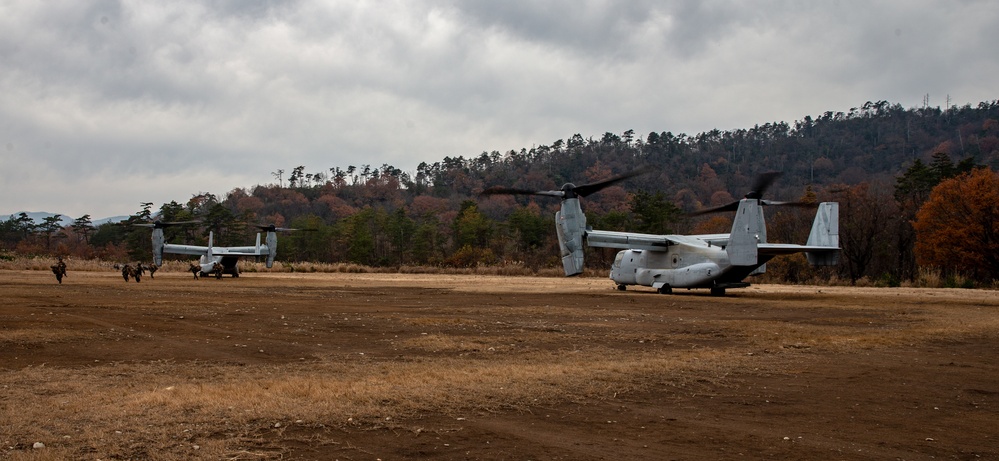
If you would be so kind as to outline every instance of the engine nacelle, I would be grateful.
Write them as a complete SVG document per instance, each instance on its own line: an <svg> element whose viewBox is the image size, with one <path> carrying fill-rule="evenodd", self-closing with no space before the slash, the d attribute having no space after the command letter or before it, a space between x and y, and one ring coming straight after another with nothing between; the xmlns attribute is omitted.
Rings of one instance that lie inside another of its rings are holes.
<svg viewBox="0 0 999 461"><path fill-rule="evenodd" d="M277 246L277 236L276 232L271 231L267 232L266 239L266 244L268 252L266 260L266 267L271 268L274 262L276 256Z"/></svg>
<svg viewBox="0 0 999 461"><path fill-rule="evenodd" d="M153 262L157 266L162 266L162 259L165 242L164 234L162 228L154 228L152 232Z"/></svg>
<svg viewBox="0 0 999 461"><path fill-rule="evenodd" d="M582 273L584 262L584 252L583 241L586 230L586 218L581 209L578 198L563 199L560 211L555 214L556 229L559 242L564 271L566 276L573 276Z"/></svg>

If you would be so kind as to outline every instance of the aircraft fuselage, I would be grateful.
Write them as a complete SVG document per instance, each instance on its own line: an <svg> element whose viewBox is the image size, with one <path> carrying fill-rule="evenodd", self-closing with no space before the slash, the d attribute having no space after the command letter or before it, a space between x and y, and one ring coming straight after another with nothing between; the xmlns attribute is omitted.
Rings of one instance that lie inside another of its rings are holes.
<svg viewBox="0 0 999 461"><path fill-rule="evenodd" d="M653 287L658 289L685 288L726 288L749 285L741 281L771 258L760 258L756 265L731 265L728 254L722 246L714 245L702 240L687 238L683 236L669 236L674 241L681 241L677 244L670 245L666 251L653 251L637 249L629 249L618 252L610 272L610 278L621 287L629 285L639 285Z"/></svg>

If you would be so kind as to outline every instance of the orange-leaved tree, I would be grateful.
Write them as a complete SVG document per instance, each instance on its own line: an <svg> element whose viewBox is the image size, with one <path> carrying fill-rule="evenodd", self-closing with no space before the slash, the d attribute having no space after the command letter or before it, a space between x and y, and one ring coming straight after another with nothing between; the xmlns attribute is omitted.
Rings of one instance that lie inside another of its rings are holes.
<svg viewBox="0 0 999 461"><path fill-rule="evenodd" d="M946 271L970 275L981 282L999 279L999 174L987 168L979 168L943 181L933 188L928 199L918 212L913 226L916 232L915 252L918 265L938 267Z"/></svg>

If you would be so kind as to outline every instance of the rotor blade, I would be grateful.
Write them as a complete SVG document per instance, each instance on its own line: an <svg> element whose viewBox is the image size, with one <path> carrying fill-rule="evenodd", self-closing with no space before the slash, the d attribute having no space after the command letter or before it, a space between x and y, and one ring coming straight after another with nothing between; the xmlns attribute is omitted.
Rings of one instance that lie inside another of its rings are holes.
<svg viewBox="0 0 999 461"><path fill-rule="evenodd" d="M762 200L762 196L773 183L783 173L774 171L761 174L755 178L751 191L745 195L745 199L752 199L759 200L760 205L793 206L809 206L809 204L802 202L780 202L776 201ZM688 213L687 216L698 216L710 213L732 211L737 211L741 201L734 201L727 204L711 208Z"/></svg>
<svg viewBox="0 0 999 461"><path fill-rule="evenodd" d="M734 211L738 210L739 201L735 201L728 204L723 205L710 208L687 213L688 216L698 216L711 213L720 212Z"/></svg>
<svg viewBox="0 0 999 461"><path fill-rule="evenodd" d="M166 227L180 225L195 224L199 224L203 222L200 220L192 220L190 221L167 222L159 222L159 225Z"/></svg>
<svg viewBox="0 0 999 461"><path fill-rule="evenodd" d="M777 206L806 207L816 207L817 203L801 201L778 201L762 200L760 202L762 205Z"/></svg>
<svg viewBox="0 0 999 461"><path fill-rule="evenodd" d="M769 172L758 175L755 180L752 188L750 192L744 198L756 199L760 199L766 191L778 177L783 174L780 172Z"/></svg>
<svg viewBox="0 0 999 461"><path fill-rule="evenodd" d="M504 187L500 186L493 186L482 191L479 195L537 195L546 196L561 197L564 195L562 191L539 191Z"/></svg>
<svg viewBox="0 0 999 461"><path fill-rule="evenodd" d="M617 183L631 178L637 176L649 173L653 171L653 167L643 167L603 181L574 187L575 194L581 197L585 197Z"/></svg>
<svg viewBox="0 0 999 461"><path fill-rule="evenodd" d="M149 223L136 223L130 224L136 227L159 228L163 228L181 225L195 224L199 224L203 221L197 220L193 220L189 221L184 221L170 222L156 221Z"/></svg>
<svg viewBox="0 0 999 461"><path fill-rule="evenodd" d="M740 201L736 201L723 205L707 209L687 213L688 216L698 216L711 213L718 212L737 211ZM818 205L816 203L797 201L780 201L760 200L760 205L777 206L806 207L814 207Z"/></svg>
<svg viewBox="0 0 999 461"><path fill-rule="evenodd" d="M304 231L316 231L319 229L305 228L289 228L277 227L274 225L251 225L262 231L271 232L281 232Z"/></svg>
<svg viewBox="0 0 999 461"><path fill-rule="evenodd" d="M500 186L495 186L485 189L479 194L480 196L493 195L532 195L547 196L563 198L579 196L580 197L585 197L612 185L636 176L649 173L653 171L653 167L643 167L621 175L605 180L593 183L578 186L568 183L559 190L540 191L534 190L513 188Z"/></svg>

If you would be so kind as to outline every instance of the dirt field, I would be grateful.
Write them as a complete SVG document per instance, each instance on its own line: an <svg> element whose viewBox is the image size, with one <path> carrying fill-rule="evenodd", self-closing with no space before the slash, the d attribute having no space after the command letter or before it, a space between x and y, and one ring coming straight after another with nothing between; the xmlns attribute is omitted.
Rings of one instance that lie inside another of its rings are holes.
<svg viewBox="0 0 999 461"><path fill-rule="evenodd" d="M158 272L155 279L125 283L117 273L72 271L61 286L44 271L0 271L0 459L329 459L352 460L436 459L585 460L610 459L825 459L848 460L999 459L999 294L994 291L755 286L718 298L699 291L662 295L640 288L619 293L608 280L441 275L249 273L239 278L191 280L188 274Z"/></svg>

